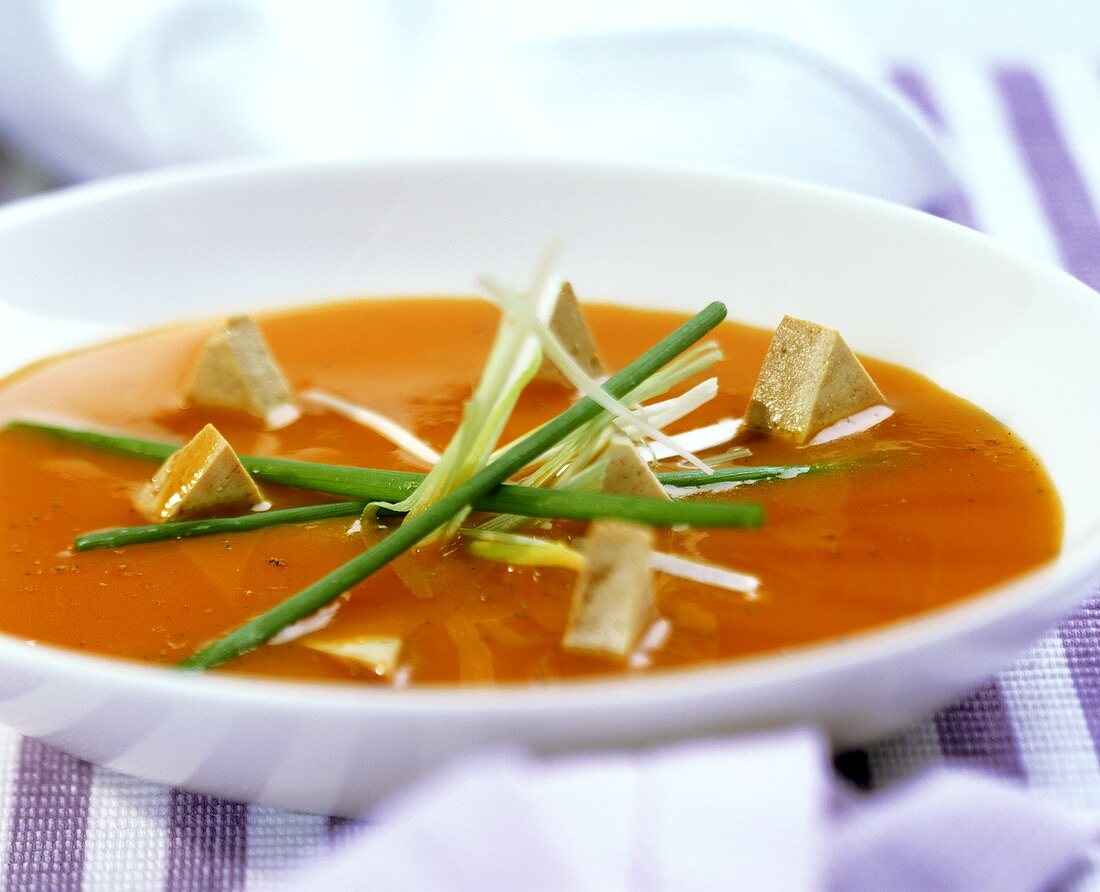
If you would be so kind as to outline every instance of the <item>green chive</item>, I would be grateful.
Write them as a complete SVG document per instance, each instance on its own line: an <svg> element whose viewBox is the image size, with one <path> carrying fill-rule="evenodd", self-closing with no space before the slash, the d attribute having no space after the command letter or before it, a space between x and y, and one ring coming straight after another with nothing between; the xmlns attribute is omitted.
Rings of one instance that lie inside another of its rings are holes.
<svg viewBox="0 0 1100 892"><path fill-rule="evenodd" d="M367 507L365 501L331 503L262 512L234 517L151 524L96 531L78 536L75 541L76 552L98 549L113 548L164 540L243 532L281 524L299 523L359 515Z"/></svg>
<svg viewBox="0 0 1100 892"><path fill-rule="evenodd" d="M399 501L415 490L425 476L419 473L322 464L286 459L241 455L240 460L253 476L274 483L366 500ZM96 450L133 458L163 461L183 445L23 420L9 422L6 429L40 434Z"/></svg>
<svg viewBox="0 0 1100 892"><path fill-rule="evenodd" d="M600 493L588 493L507 485L500 485L486 498L476 500L475 505L480 511L488 505L493 513L589 521L597 519L616 518L657 527L689 526L700 527L759 527L763 521L763 511L758 505L749 503L728 503L697 501L673 501Z"/></svg>
<svg viewBox="0 0 1100 892"><path fill-rule="evenodd" d="M288 459L241 455L241 461L255 477L269 482L370 501L398 502L409 496L424 479L421 473L324 464ZM171 443L26 421L12 421L7 428L38 433L98 450L131 457L162 461L181 447ZM657 473L660 483L682 487L693 487L726 482L752 482L799 475L824 466L818 465L795 466L740 466L718 470L709 475L696 471ZM477 510L493 513L508 513L529 516L557 516L542 510L528 509L527 499L537 500L552 490L505 484L474 504ZM608 514L570 513L569 518L585 520Z"/></svg>
<svg viewBox="0 0 1100 892"><path fill-rule="evenodd" d="M657 474L658 478L663 485L691 488L730 482L750 483L782 478L793 478L825 466L821 465L802 465L800 466L739 466L715 470L712 474L695 471L672 472Z"/></svg>
<svg viewBox="0 0 1100 892"><path fill-rule="evenodd" d="M682 502L596 493L583 493L503 485L474 503L478 510L535 517L588 521L615 518L656 527L755 528L763 523L763 511L758 505L748 503ZM80 535L74 540L77 552L167 540L243 532L277 525L351 516L361 513L368 503L357 501L332 503L271 511L234 517L150 524L96 531ZM400 513L381 508L378 514L392 516Z"/></svg>

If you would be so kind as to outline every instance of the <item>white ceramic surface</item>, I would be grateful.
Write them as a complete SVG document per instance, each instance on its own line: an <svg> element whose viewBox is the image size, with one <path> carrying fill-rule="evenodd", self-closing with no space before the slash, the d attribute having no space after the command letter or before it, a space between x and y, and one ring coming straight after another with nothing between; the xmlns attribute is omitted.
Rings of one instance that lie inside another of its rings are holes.
<svg viewBox="0 0 1100 892"><path fill-rule="evenodd" d="M1100 297L1072 279L959 227L904 209L788 182L718 174L531 164L226 167L173 171L94 185L0 209L0 371L106 331L177 318L350 295L468 291L479 271L521 272L550 236L564 237L563 268L590 296L691 310L715 298L727 301L733 318L772 326L785 311L837 325L858 350L912 366L1005 420L1040 453L1062 494L1066 512L1065 550L1054 564L961 606L835 643L715 668L628 680L503 689L383 691L184 675L0 639L0 720L79 755L139 776L217 794L325 812L355 813L385 791L460 752L485 743L516 743L544 751L641 744L687 735L791 721L820 722L840 744L864 740L915 719L1000 667L1075 604L1100 573L1100 476L1092 471L1100 420Z"/></svg>

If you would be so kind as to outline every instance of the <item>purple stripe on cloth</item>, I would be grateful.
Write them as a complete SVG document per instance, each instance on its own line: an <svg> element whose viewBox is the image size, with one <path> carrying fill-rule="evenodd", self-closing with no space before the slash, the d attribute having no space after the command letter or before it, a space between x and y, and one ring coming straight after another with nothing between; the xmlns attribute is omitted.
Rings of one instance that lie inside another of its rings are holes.
<svg viewBox="0 0 1100 892"><path fill-rule="evenodd" d="M943 195L919 208L937 217L974 229L978 229L974 219L974 214L968 198L963 192L957 190L950 193Z"/></svg>
<svg viewBox="0 0 1100 892"><path fill-rule="evenodd" d="M1080 611L1061 625L1059 631L1070 674L1094 748L1100 753L1100 594L1095 594L1085 602Z"/></svg>
<svg viewBox="0 0 1100 892"><path fill-rule="evenodd" d="M947 132L948 126L940 108L935 99L926 79L914 69L898 67L892 73L891 78L897 90L921 110L935 129L942 133ZM961 190L956 190L948 194L941 196L923 210L940 217L974 229L978 229L972 205L967 195Z"/></svg>
<svg viewBox="0 0 1100 892"><path fill-rule="evenodd" d="M1000 686L993 681L955 705L945 709L936 715L935 722L943 754L948 760L968 762L1006 776L1023 778L1026 774ZM945 133L949 126L925 78L913 69L899 68L894 71L892 78L896 87L922 110L937 130ZM972 228L978 229L972 205L967 196L960 191L944 198L940 205L928 210L942 217Z"/></svg>
<svg viewBox="0 0 1100 892"><path fill-rule="evenodd" d="M838 753L833 757L834 770L860 790L870 790L873 785L873 779L869 755L865 749L853 749Z"/></svg>
<svg viewBox="0 0 1100 892"><path fill-rule="evenodd" d="M1092 198L1078 169L1045 91L1033 73L1021 68L1004 68L997 72L996 81L1022 155L1032 178L1065 266L1075 276L1094 288L1100 286L1100 221ZM1100 598L1094 594L1078 614L1060 627L1060 634L1072 681L1096 752L1100 755Z"/></svg>
<svg viewBox="0 0 1100 892"><path fill-rule="evenodd" d="M891 79L896 89L919 109L936 129L943 129L944 121L940 110L933 100L927 82L923 76L913 69L906 67L897 67L891 73Z"/></svg>
<svg viewBox="0 0 1100 892"><path fill-rule="evenodd" d="M996 682L991 682L952 706L942 710L934 717L943 756L951 763L963 763L1008 777L1025 779L1026 772L1000 687Z"/></svg>
<svg viewBox="0 0 1100 892"><path fill-rule="evenodd" d="M9 890L80 890L82 882L86 832L91 789L92 765L32 739L26 738L21 741L13 794L12 823L4 887Z"/></svg>
<svg viewBox="0 0 1100 892"><path fill-rule="evenodd" d="M173 789L169 809L169 847L165 889L169 892L205 892L209 890L227 890L243 888L245 878L247 835L247 805Z"/></svg>
<svg viewBox="0 0 1100 892"><path fill-rule="evenodd" d="M1042 84L1032 72L1021 68L1003 68L996 73L995 79L1023 159L1035 186L1047 220L1056 239L1065 269L1093 288L1100 288L1100 225L1095 206L1073 157Z"/></svg>
<svg viewBox="0 0 1100 892"><path fill-rule="evenodd" d="M338 846L357 836L364 830L372 825L372 821L368 818L361 818L355 819L336 816L330 816L327 821L326 829L328 842L334 846Z"/></svg>

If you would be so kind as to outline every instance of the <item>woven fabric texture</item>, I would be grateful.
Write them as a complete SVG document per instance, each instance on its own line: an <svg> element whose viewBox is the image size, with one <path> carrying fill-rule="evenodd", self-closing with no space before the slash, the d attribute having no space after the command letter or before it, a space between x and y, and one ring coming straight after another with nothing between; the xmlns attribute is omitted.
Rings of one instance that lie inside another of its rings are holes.
<svg viewBox="0 0 1100 892"><path fill-rule="evenodd" d="M304 859L322 855L351 833L370 833L369 825L224 801L160 787L96 767L0 728L0 849L7 853L1 873L6 889L186 890L270 888ZM1100 288L1100 67L1093 59L1065 58L1042 64L982 65L946 60L934 66L898 66L890 73L897 88L921 110L946 144L966 188L931 210L1064 268L1093 288ZM1100 802L1100 592L1011 666L957 703L892 738L836 755L837 772L859 787L875 790L911 775L930 763L964 765L1014 778L1052 800L1096 810ZM1100 890L1100 869L1076 883L1079 888Z"/></svg>

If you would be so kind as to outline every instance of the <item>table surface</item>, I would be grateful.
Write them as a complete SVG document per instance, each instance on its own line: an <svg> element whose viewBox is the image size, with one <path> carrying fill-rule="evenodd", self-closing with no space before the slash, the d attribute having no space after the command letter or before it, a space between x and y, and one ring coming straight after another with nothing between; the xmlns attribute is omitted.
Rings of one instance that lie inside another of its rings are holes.
<svg viewBox="0 0 1100 892"><path fill-rule="evenodd" d="M351 833L371 831L353 822L230 802L152 785L78 760L32 740L0 728L0 847L8 854L1 869L7 889L265 889L305 857L324 852ZM966 190L931 210L1062 267L1095 289L1100 286L1100 59L1068 56L1035 63L992 65L950 60L892 69L892 81L925 115L951 153ZM968 766L1010 777L1059 802L1091 809L1100 808L1100 597L1094 595L1070 618L1008 668L966 698L896 736L837 756L837 771L861 789L881 788L934 763ZM10 155L0 152L0 200L42 188L44 182ZM1100 890L1099 870L1077 882L1075 888Z"/></svg>

